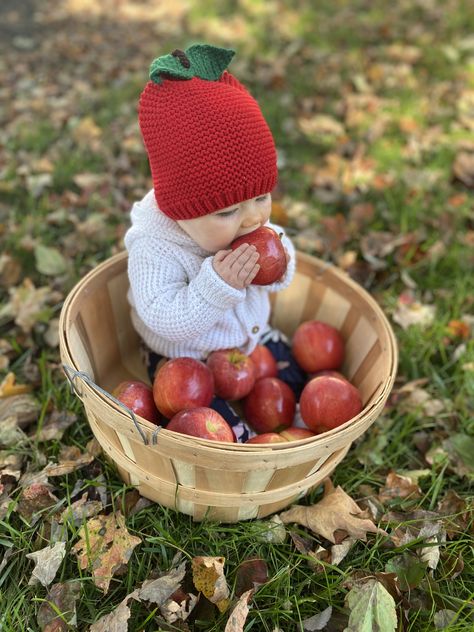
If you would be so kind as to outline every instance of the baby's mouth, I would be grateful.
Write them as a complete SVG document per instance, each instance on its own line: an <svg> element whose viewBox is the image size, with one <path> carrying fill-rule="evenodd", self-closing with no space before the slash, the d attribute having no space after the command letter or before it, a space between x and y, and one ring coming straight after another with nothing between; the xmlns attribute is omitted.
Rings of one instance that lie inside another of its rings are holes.
<svg viewBox="0 0 474 632"><path fill-rule="evenodd" d="M240 236L246 235L258 229L261 225L260 223L259 223L254 226L243 230L237 234L237 237L242 237Z"/></svg>

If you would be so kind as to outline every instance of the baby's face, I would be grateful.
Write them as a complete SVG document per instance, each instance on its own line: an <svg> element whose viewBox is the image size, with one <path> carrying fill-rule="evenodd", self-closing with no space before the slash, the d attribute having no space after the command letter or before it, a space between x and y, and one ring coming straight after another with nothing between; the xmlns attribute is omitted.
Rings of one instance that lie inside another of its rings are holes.
<svg viewBox="0 0 474 632"><path fill-rule="evenodd" d="M188 220L176 220L180 227L202 248L212 253L228 248L232 241L236 238L251 232L263 225L269 219L271 211L271 194L268 193L222 209L211 214Z"/></svg>

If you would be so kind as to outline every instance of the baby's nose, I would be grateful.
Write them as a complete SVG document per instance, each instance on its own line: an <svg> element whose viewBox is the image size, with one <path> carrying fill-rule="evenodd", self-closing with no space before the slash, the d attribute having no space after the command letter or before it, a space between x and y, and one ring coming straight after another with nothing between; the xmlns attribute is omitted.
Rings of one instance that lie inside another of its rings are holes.
<svg viewBox="0 0 474 632"><path fill-rule="evenodd" d="M253 206L248 207L245 212L242 220L242 224L241 224L243 228L247 228L253 226L257 224L263 223L263 216L264 212L255 205L251 205Z"/></svg>

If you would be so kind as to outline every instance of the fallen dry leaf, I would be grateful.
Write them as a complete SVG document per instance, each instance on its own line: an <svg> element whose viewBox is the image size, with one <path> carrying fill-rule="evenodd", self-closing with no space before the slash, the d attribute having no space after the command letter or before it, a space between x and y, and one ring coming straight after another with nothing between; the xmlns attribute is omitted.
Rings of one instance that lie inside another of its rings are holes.
<svg viewBox="0 0 474 632"><path fill-rule="evenodd" d="M448 538L453 538L460 533L467 532L468 530L471 515L474 511L474 505L468 503L467 499L461 498L454 490L449 489L439 503L437 508L442 517Z"/></svg>
<svg viewBox="0 0 474 632"><path fill-rule="evenodd" d="M26 334L30 333L38 319L39 319L47 303L54 302L62 296L60 293L53 291L47 286L36 288L31 279L25 278L20 286L9 289L10 301L2 308L1 313L10 317L14 318L15 322L21 329Z"/></svg>
<svg viewBox="0 0 474 632"><path fill-rule="evenodd" d="M160 606L164 604L180 587L185 575L185 570L186 562L182 562L178 567L173 569L169 572L154 580L145 580L137 593L137 598L155 603Z"/></svg>
<svg viewBox="0 0 474 632"><path fill-rule="evenodd" d="M221 612L225 612L229 604L229 591L223 569L225 561L224 557L201 556L193 558L192 563L193 581L194 585L198 591L202 592L207 599L216 605Z"/></svg>
<svg viewBox="0 0 474 632"><path fill-rule="evenodd" d="M89 632L128 632L128 621L131 615L131 611L127 604L130 598L129 594L113 611L105 615L89 627Z"/></svg>
<svg viewBox="0 0 474 632"><path fill-rule="evenodd" d="M387 476L385 484L379 493L378 497L381 502L384 503L394 498L417 498L421 496L421 490L416 482L413 481L409 476L405 476L392 471Z"/></svg>
<svg viewBox="0 0 474 632"><path fill-rule="evenodd" d="M129 561L135 547L141 543L141 539L130 534L125 525L125 519L119 510L106 516L102 515L90 519L80 530L78 535L80 539L71 549L78 557L81 569L91 567L95 585L107 594L112 576L118 568Z"/></svg>
<svg viewBox="0 0 474 632"><path fill-rule="evenodd" d="M235 595L238 597L248 590L253 589L268 582L268 570L266 562L260 558L252 558L244 561L240 564L237 570L236 576Z"/></svg>
<svg viewBox="0 0 474 632"><path fill-rule="evenodd" d="M248 603L253 593L253 589L249 589L241 595L237 603L232 611L226 624L224 632L243 632L244 626L249 610Z"/></svg>
<svg viewBox="0 0 474 632"><path fill-rule="evenodd" d="M314 505L310 506L296 506L279 515L284 524L295 522L309 528L315 533L322 536L335 544L336 540L334 534L338 529L346 531L349 535L365 541L367 532L378 533L388 535L385 531L379 528L369 519L365 517L365 513L358 506L352 498L346 494L340 486L335 489L330 480L326 479L324 484L325 489L323 499Z"/></svg>
<svg viewBox="0 0 474 632"><path fill-rule="evenodd" d="M52 585L47 595L38 608L37 621L40 629L49 632L66 632L77 625L76 614L76 602L80 596L81 588L81 583L78 579L63 583L57 583Z"/></svg>
<svg viewBox="0 0 474 632"><path fill-rule="evenodd" d="M91 463L95 457L88 452L82 453L77 446L64 446L60 451L58 464L50 463L44 468L44 471L48 477L61 476L70 473Z"/></svg>
<svg viewBox="0 0 474 632"><path fill-rule="evenodd" d="M405 292L399 297L397 307L392 317L394 321L400 325L403 329L407 329L411 326L416 325L425 328L429 326L434 322L436 311L435 305L426 305L416 301L410 293Z"/></svg>
<svg viewBox="0 0 474 632"><path fill-rule="evenodd" d="M30 522L33 518L37 518L37 514L43 510L53 506L58 502L58 498L51 492L51 486L43 483L34 483L24 488L17 506L16 511L23 517Z"/></svg>
<svg viewBox="0 0 474 632"><path fill-rule="evenodd" d="M30 580L27 585L33 585L39 582L46 587L52 582L62 561L66 555L65 542L59 541L52 546L48 546L40 550L26 554L27 558L34 560L35 564Z"/></svg>
<svg viewBox="0 0 474 632"><path fill-rule="evenodd" d="M97 515L104 509L102 502L98 500L87 500L88 493L85 492L80 499L71 504L71 506L66 508L61 514L59 518L59 523L63 523L69 521L77 527L83 523L84 519Z"/></svg>
<svg viewBox="0 0 474 632"><path fill-rule="evenodd" d="M191 593L185 593L183 590L179 589L174 592L168 600L160 606L160 611L165 620L169 623L173 623L177 621L185 621L189 616L198 602L199 597Z"/></svg>
<svg viewBox="0 0 474 632"><path fill-rule="evenodd" d="M16 423L20 428L24 428L34 421L38 419L41 409L40 405L31 393L12 395L0 400L0 423L7 417L12 416L16 418Z"/></svg>
<svg viewBox="0 0 474 632"><path fill-rule="evenodd" d="M30 393L33 389L32 385L20 384L16 384L16 377L13 372L9 372L2 381L0 385L0 398L7 398L24 394Z"/></svg>
<svg viewBox="0 0 474 632"><path fill-rule="evenodd" d="M145 580L141 586L126 596L114 610L102 617L90 627L90 632L128 632L128 623L131 613L128 603L132 598L138 601L148 601L158 605L161 611L170 623L180 620L184 620L189 615L198 599L192 594L187 606L182 604L176 608L172 607L170 598L179 590L185 574L185 561L178 568L174 568L168 573L154 580Z"/></svg>
<svg viewBox="0 0 474 632"><path fill-rule="evenodd" d="M474 188L474 154L467 152L460 152L456 157L452 166L454 179L459 181L469 188Z"/></svg>

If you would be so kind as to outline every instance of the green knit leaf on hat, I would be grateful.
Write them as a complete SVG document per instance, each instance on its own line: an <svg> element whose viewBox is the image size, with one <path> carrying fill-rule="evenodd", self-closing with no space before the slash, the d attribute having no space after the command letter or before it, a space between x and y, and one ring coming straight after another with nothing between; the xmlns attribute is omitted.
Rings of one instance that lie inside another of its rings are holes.
<svg viewBox="0 0 474 632"><path fill-rule="evenodd" d="M198 77L205 80L214 81L218 80L229 64L232 58L236 54L234 50L212 46L207 44L194 44L184 51L177 50L172 53L156 58L151 64L149 76L152 81L160 85L163 79L162 75L188 80L194 77Z"/></svg>

